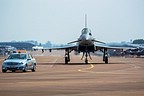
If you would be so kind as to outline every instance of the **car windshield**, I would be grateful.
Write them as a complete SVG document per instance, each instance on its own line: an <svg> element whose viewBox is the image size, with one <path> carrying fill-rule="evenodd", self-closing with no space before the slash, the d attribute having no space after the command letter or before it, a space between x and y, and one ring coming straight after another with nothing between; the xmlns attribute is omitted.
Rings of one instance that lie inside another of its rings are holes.
<svg viewBox="0 0 144 96"><path fill-rule="evenodd" d="M26 59L26 54L12 54L7 58L10 59Z"/></svg>

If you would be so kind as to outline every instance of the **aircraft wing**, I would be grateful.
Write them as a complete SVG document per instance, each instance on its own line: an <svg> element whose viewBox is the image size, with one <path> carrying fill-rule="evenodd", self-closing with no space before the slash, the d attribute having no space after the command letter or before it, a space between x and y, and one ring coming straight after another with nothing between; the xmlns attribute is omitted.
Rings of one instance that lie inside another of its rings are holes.
<svg viewBox="0 0 144 96"><path fill-rule="evenodd" d="M132 49L136 49L132 47L119 46L112 46L105 44L98 44L96 45L95 46L97 50L106 48L107 49L116 49L123 50Z"/></svg>
<svg viewBox="0 0 144 96"><path fill-rule="evenodd" d="M67 49L76 50L77 49L77 45L67 45L60 47L56 47L48 48L48 50L63 50Z"/></svg>

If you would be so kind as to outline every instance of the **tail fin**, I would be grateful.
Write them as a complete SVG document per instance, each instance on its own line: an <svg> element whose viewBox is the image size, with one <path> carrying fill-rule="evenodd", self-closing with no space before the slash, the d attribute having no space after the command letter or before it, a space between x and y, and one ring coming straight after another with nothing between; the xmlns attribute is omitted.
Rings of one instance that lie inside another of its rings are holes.
<svg viewBox="0 0 144 96"><path fill-rule="evenodd" d="M87 28L87 14L85 14L85 28Z"/></svg>

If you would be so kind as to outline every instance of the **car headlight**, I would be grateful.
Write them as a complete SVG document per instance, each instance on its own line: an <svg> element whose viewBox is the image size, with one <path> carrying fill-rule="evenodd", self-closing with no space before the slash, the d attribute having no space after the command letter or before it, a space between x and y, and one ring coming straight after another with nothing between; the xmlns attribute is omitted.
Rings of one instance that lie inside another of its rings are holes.
<svg viewBox="0 0 144 96"><path fill-rule="evenodd" d="M2 66L6 66L7 64L5 61L2 65Z"/></svg>

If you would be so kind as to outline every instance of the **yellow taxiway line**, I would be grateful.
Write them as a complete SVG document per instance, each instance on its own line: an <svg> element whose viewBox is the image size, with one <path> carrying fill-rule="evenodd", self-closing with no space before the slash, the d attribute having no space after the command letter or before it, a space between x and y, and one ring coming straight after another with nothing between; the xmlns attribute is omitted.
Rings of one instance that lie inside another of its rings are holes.
<svg viewBox="0 0 144 96"><path fill-rule="evenodd" d="M79 69L77 70L80 72L90 72L85 70L89 70L94 68L94 65L89 62L88 62L90 66L90 67Z"/></svg>

